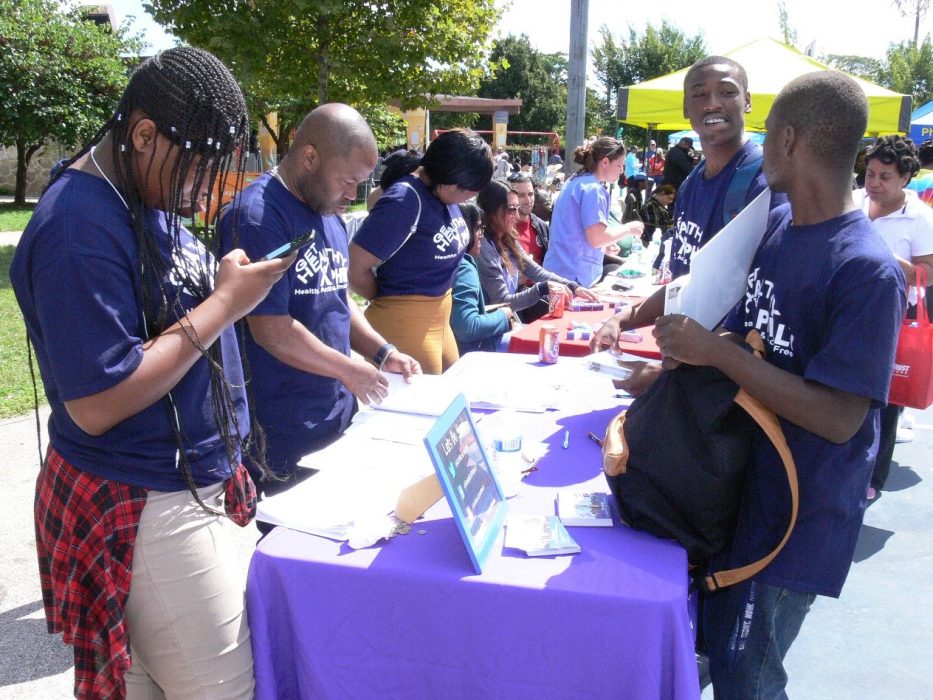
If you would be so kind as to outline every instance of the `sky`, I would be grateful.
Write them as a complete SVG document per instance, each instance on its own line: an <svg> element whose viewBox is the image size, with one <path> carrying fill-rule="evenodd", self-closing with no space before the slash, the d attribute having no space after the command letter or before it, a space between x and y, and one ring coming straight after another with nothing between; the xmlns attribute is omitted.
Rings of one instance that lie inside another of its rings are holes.
<svg viewBox="0 0 933 700"><path fill-rule="evenodd" d="M709 53L724 53L767 34L779 38L778 0L719 0L715 3L702 3L695 0L665 0L661 2L618 0L589 0L588 42L591 46L599 37L599 29L604 23L618 37L627 36L629 24L641 35L649 22L657 26L665 19L689 36L702 33ZM797 31L798 47L803 49L816 40L816 54L853 54L883 59L889 43L913 39L914 19L901 17L892 0L784 0L790 27ZM502 35L526 33L539 51L567 53L569 44L570 0L496 0L505 11L494 34ZM154 50L166 49L175 43L144 11L140 0L110 0L118 23L128 14L136 17L135 27L142 30ZM920 38L933 31L933 9L921 23Z"/></svg>

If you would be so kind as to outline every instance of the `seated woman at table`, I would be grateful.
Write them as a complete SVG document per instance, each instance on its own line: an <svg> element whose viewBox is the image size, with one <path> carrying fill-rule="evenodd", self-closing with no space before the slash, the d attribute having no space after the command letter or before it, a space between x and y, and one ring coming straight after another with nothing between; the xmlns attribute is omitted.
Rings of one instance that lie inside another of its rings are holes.
<svg viewBox="0 0 933 700"><path fill-rule="evenodd" d="M625 237L642 235L644 224L640 221L632 221L622 225L614 224L609 217L610 202L606 183L616 181L623 171L626 151L622 143L611 137L602 137L576 148L573 160L583 168L569 180L554 205L551 223L550 244L544 260L544 267L585 286L594 284L604 276L604 250Z"/></svg>
<svg viewBox="0 0 933 700"><path fill-rule="evenodd" d="M482 212L484 236L480 244L478 264L480 278L487 301L491 303L506 303L515 311L530 309L543 300L530 314L520 315L524 322L532 322L547 312L547 300L561 294L568 305L573 295L593 302L597 298L590 290L574 282L553 273L536 264L520 246L515 230L518 208L518 197L504 182L493 180L476 197ZM521 287L523 281L531 282L531 286Z"/></svg>
<svg viewBox="0 0 933 700"><path fill-rule="evenodd" d="M479 255L480 245L483 239L483 232L480 224L481 212L478 206L472 203L460 204L460 209L470 234L468 253L461 259L454 281L452 296L452 307L450 323L461 355L471 351L507 351L513 325L516 321L513 310L507 305L488 311L485 306L484 295L479 276L476 259Z"/></svg>

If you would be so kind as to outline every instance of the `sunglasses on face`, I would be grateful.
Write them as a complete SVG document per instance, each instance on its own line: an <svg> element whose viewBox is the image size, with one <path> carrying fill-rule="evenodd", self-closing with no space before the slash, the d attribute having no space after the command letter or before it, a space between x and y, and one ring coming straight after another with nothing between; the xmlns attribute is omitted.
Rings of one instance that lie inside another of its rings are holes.
<svg viewBox="0 0 933 700"><path fill-rule="evenodd" d="M513 206L509 206L505 207L506 212L510 214L517 214L519 210L519 206L517 205L511 205Z"/></svg>

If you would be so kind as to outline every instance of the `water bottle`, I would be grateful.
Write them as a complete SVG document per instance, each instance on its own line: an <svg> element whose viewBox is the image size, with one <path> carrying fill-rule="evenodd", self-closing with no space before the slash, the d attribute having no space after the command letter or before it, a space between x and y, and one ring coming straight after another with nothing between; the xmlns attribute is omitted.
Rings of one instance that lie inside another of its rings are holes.
<svg viewBox="0 0 933 700"><path fill-rule="evenodd" d="M643 245L640 237L636 236L633 241L631 250L631 254L634 261L639 264L643 263Z"/></svg>
<svg viewBox="0 0 933 700"><path fill-rule="evenodd" d="M515 411L503 410L490 418L492 439L492 450L487 452L505 497L509 498L517 494L523 475L524 464L522 456L522 425Z"/></svg>

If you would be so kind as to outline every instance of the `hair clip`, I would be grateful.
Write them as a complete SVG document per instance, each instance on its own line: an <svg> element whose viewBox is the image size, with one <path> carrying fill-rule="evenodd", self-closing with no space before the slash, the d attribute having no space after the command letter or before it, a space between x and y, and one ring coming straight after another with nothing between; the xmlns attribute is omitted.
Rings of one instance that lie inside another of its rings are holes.
<svg viewBox="0 0 933 700"><path fill-rule="evenodd" d="M126 150L126 146L125 144L121 144L120 147L121 152L125 152Z"/></svg>
<svg viewBox="0 0 933 700"><path fill-rule="evenodd" d="M185 147L186 149L190 149L191 147L191 142L190 140L185 142Z"/></svg>
<svg viewBox="0 0 933 700"><path fill-rule="evenodd" d="M219 140L215 145L216 150L220 150L221 148L221 143Z"/></svg>
<svg viewBox="0 0 933 700"><path fill-rule="evenodd" d="M116 116L116 121L119 122L122 120L122 114L118 112Z"/></svg>
<svg viewBox="0 0 933 700"><path fill-rule="evenodd" d="M208 146L212 145L213 143L213 139L214 138L208 137L206 142Z"/></svg>
<svg viewBox="0 0 933 700"><path fill-rule="evenodd" d="M172 126L171 125L170 129L172 133L176 133L176 127Z"/></svg>
<svg viewBox="0 0 933 700"><path fill-rule="evenodd" d="M230 126L229 128L229 132L231 135L235 134L236 130L237 129L233 126Z"/></svg>

